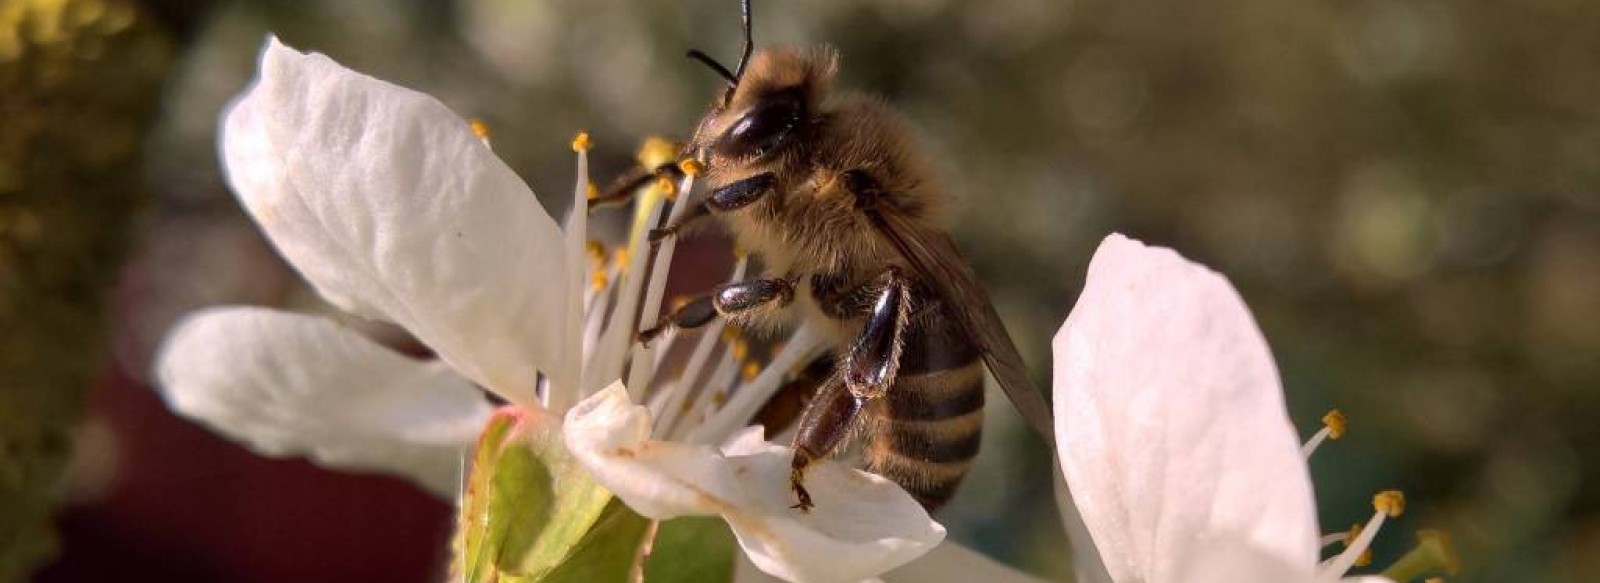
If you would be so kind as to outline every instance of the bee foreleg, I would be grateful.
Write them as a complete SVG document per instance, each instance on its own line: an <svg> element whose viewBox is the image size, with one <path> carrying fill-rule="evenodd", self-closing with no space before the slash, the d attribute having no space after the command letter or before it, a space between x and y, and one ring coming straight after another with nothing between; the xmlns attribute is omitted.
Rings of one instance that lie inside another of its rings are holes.
<svg viewBox="0 0 1600 583"><path fill-rule="evenodd" d="M793 444L790 483L798 502L793 507L805 512L814 506L810 495L803 485L805 470L814 461L827 457L840 445L853 429L866 401L855 396L847 389L841 377L834 375L818 392L803 411Z"/></svg>
<svg viewBox="0 0 1600 583"><path fill-rule="evenodd" d="M728 184L712 191L704 201L690 208L677 220L663 228L650 231L648 235L650 244L654 247L668 237L676 236L680 231L695 222L715 213L734 211L754 203L770 191L774 180L774 175L770 172L757 175Z"/></svg>
<svg viewBox="0 0 1600 583"><path fill-rule="evenodd" d="M675 181L682 177L682 172L676 163L665 163L653 169L641 166L635 166L616 179L601 193L588 200L588 210L592 211L598 208L623 205L631 201L638 190L660 179L667 178Z"/></svg>
<svg viewBox="0 0 1600 583"><path fill-rule="evenodd" d="M775 181L775 175L769 171L739 180L713 190L708 197L705 204L713 212L726 212L741 209L757 201L771 191Z"/></svg>
<svg viewBox="0 0 1600 583"><path fill-rule="evenodd" d="M663 228L653 229L648 233L648 241L653 251L665 238L677 236L681 231L702 219L710 216L710 210L705 202L700 202L689 208L675 220Z"/></svg>
<svg viewBox="0 0 1600 583"><path fill-rule="evenodd" d="M898 370L902 344L902 338L909 316L909 282L897 267L891 266L878 279L878 292L862 330L847 353L844 370L846 385L852 394L861 399L872 399L883 395L893 383Z"/></svg>

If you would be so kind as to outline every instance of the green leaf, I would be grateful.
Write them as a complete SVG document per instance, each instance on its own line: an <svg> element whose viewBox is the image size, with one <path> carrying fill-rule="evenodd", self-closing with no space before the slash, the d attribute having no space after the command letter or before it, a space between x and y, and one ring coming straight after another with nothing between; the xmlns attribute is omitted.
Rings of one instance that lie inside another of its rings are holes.
<svg viewBox="0 0 1600 583"><path fill-rule="evenodd" d="M542 581L580 554L593 553L622 539L608 532L626 533L631 523L607 508L613 496L590 479L587 471L568 454L561 439L559 419L545 412L507 407L496 412L479 439L459 520L455 544L457 555L453 572L463 575L461 579L472 583L490 583L501 580ZM633 544L636 549L644 529L640 527ZM631 565L631 553L623 568ZM635 523L645 520L633 515Z"/></svg>
<svg viewBox="0 0 1600 583"><path fill-rule="evenodd" d="M734 537L724 521L718 517L682 517L660 523L645 569L645 583L722 583L732 581L738 547Z"/></svg>
<svg viewBox="0 0 1600 583"><path fill-rule="evenodd" d="M580 583L628 581L650 527L651 521L635 513L619 501L613 500L596 523L565 562L541 579L527 579L541 583Z"/></svg>

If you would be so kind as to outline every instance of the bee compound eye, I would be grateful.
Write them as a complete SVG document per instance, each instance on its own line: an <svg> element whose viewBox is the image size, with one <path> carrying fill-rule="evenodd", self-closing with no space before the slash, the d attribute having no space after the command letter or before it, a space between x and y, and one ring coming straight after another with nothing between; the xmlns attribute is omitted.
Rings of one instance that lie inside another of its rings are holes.
<svg viewBox="0 0 1600 583"><path fill-rule="evenodd" d="M801 121L804 105L800 95L794 92L780 92L763 97L750 111L736 121L717 141L714 147L717 153L726 157L736 158L759 157L782 146Z"/></svg>

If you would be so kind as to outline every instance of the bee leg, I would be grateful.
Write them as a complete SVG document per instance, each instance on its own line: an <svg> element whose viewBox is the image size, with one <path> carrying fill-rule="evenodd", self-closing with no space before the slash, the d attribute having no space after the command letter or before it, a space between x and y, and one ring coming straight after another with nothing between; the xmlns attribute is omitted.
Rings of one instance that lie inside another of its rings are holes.
<svg viewBox="0 0 1600 583"><path fill-rule="evenodd" d="M672 326L682 329L692 329L702 327L708 323L719 314L713 304L712 294L704 294L695 297L679 306L672 312L663 318L654 327L638 332L638 340L646 346L667 329Z"/></svg>
<svg viewBox="0 0 1600 583"><path fill-rule="evenodd" d="M772 190L775 180L774 173L766 172L725 185L711 192L706 200L706 206L713 212L728 212L743 208L759 200Z"/></svg>
<svg viewBox="0 0 1600 583"><path fill-rule="evenodd" d="M841 377L834 375L818 392L803 411L793 443L794 452L791 461L790 484L798 502L791 507L806 512L815 505L803 483L806 469L815 461L826 457L838 447L851 432L867 401L853 395L847 388Z"/></svg>
<svg viewBox="0 0 1600 583"><path fill-rule="evenodd" d="M613 181L602 193L588 200L588 210L592 212L599 208L624 205L632 201L637 191L653 182L664 178L676 181L683 175L676 163L666 163L651 169L641 166L635 166Z"/></svg>
<svg viewBox="0 0 1600 583"><path fill-rule="evenodd" d="M757 279L718 285L711 293L716 311L725 316L736 317L760 309L780 308L788 305L794 299L794 283L785 279Z"/></svg>
<svg viewBox="0 0 1600 583"><path fill-rule="evenodd" d="M845 277L835 273L825 272L817 272L812 275L809 288L815 303L822 312L830 317L840 320L847 320L855 317L868 315L876 296L875 282L851 286Z"/></svg>
<svg viewBox="0 0 1600 583"><path fill-rule="evenodd" d="M648 234L648 241L653 251L666 238L677 236L682 230L703 219L710 216L710 210L706 204L702 202L690 207L676 220L662 228L650 230Z"/></svg>
<svg viewBox="0 0 1600 583"><path fill-rule="evenodd" d="M836 360L831 352L824 352L816 357L801 370L790 375L774 395L757 411L748 424L764 426L768 435L777 435L783 433L798 422L802 412L829 380L833 378L837 369Z"/></svg>
<svg viewBox="0 0 1600 583"><path fill-rule="evenodd" d="M790 303L794 296L794 286L790 281L782 279L756 279L719 285L711 292L694 298L679 307L653 327L640 332L638 336L641 342L648 344L671 326L686 329L698 328L708 323L719 314L735 319L748 315L757 310L783 307Z"/></svg>
<svg viewBox="0 0 1600 583"><path fill-rule="evenodd" d="M771 191L775 178L773 174L769 172L760 174L725 185L711 192L702 203L688 209L678 220L663 228L650 231L649 240L653 248L666 238L674 236L691 223L715 213L734 211L752 204Z"/></svg>
<svg viewBox="0 0 1600 583"><path fill-rule="evenodd" d="M894 382L899 365L903 333L910 315L909 282L898 267L890 266L877 280L878 291L861 332L849 349L844 367L846 385L852 394L861 399L872 399L883 395Z"/></svg>

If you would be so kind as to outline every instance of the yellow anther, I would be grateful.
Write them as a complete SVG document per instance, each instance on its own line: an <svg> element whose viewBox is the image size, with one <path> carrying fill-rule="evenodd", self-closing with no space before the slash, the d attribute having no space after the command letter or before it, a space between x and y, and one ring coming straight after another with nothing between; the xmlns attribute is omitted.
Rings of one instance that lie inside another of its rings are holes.
<svg viewBox="0 0 1600 583"><path fill-rule="evenodd" d="M1322 417L1322 421L1329 430L1328 437L1334 440L1340 439L1346 432L1347 423L1345 415L1338 409L1331 410Z"/></svg>
<svg viewBox="0 0 1600 583"><path fill-rule="evenodd" d="M1460 559L1454 550L1446 533L1436 530L1422 530L1417 533L1418 544L1389 567L1383 571L1382 575L1394 581L1410 581L1428 575L1436 575L1440 573L1451 576L1459 574L1461 567ZM1433 577L1426 581L1443 581L1442 577Z"/></svg>
<svg viewBox="0 0 1600 583"><path fill-rule="evenodd" d="M636 154L637 161L646 169L654 169L666 164L671 163L676 160L681 149L679 144L663 138L653 136L644 140Z"/></svg>
<svg viewBox="0 0 1600 583"><path fill-rule="evenodd" d="M620 268L625 268L629 260L629 251L626 247L616 249L613 253L613 263Z"/></svg>
<svg viewBox="0 0 1600 583"><path fill-rule="evenodd" d="M597 186L593 182L586 185L585 194L586 199L591 200L599 198L600 192Z"/></svg>
<svg viewBox="0 0 1600 583"><path fill-rule="evenodd" d="M486 141L490 139L490 128L486 123L479 119L474 118L469 121L469 127L476 137Z"/></svg>
<svg viewBox="0 0 1600 583"><path fill-rule="evenodd" d="M678 165L680 170L685 174L689 176L698 176L705 168L699 161L692 158L687 158L679 161Z"/></svg>
<svg viewBox="0 0 1600 583"><path fill-rule="evenodd" d="M591 276L591 287L595 292L602 291L607 287L609 280L605 271L601 270L595 270Z"/></svg>
<svg viewBox="0 0 1600 583"><path fill-rule="evenodd" d="M738 362L743 362L748 355L749 349L748 344L742 340L736 340L731 343L730 348L731 354L734 360Z"/></svg>
<svg viewBox="0 0 1600 583"><path fill-rule="evenodd" d="M591 140L588 133L580 131L574 138L571 143L571 146L574 152L587 152L592 146Z"/></svg>
<svg viewBox="0 0 1600 583"><path fill-rule="evenodd" d="M761 370L760 366L757 363L751 362L743 365L741 369L741 377L747 381L754 379L759 374Z"/></svg>
<svg viewBox="0 0 1600 583"><path fill-rule="evenodd" d="M595 240L586 241L585 251L591 261L595 263L597 267L603 264L607 253L604 245L601 241Z"/></svg>
<svg viewBox="0 0 1600 583"><path fill-rule="evenodd" d="M656 185L661 192L663 196L669 200L676 200L678 192L676 181L667 176L661 176L657 178Z"/></svg>
<svg viewBox="0 0 1600 583"><path fill-rule="evenodd" d="M1381 491L1373 497L1373 504L1375 511L1385 514L1391 518L1400 516L1403 512L1405 503L1403 493L1398 490Z"/></svg>
<svg viewBox="0 0 1600 583"><path fill-rule="evenodd" d="M719 390L712 394L711 400L716 406L720 407L726 403L727 399L727 392Z"/></svg>
<svg viewBox="0 0 1600 583"><path fill-rule="evenodd" d="M1362 525L1358 523L1353 525L1350 530L1348 536L1344 542L1346 548L1359 537L1362 530ZM1361 567L1370 566L1372 559L1372 553L1370 548L1363 551L1354 564Z"/></svg>
<svg viewBox="0 0 1600 583"><path fill-rule="evenodd" d="M722 330L721 339L725 342L735 342L739 337L739 331L732 327L726 327Z"/></svg>

